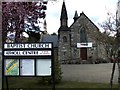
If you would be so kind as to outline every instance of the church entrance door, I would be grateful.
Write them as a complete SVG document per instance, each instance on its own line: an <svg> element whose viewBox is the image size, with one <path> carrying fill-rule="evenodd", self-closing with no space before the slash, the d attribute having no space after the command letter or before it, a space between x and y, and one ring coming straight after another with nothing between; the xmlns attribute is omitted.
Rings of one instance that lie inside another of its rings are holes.
<svg viewBox="0 0 120 90"><path fill-rule="evenodd" d="M82 60L87 60L87 48L80 48L80 56Z"/></svg>

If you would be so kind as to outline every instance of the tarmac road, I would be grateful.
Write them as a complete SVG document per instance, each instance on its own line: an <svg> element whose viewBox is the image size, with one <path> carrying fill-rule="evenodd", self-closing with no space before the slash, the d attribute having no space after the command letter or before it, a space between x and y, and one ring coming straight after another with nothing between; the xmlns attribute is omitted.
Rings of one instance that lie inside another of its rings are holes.
<svg viewBox="0 0 120 90"><path fill-rule="evenodd" d="M62 70L63 74L62 77L63 75L63 80L68 81L75 81L84 82L88 82L103 83L110 83L110 81L112 70L113 65L112 63L108 63L106 64L87 64L71 65L61 65ZM116 66L114 77L113 83L117 83L118 79L118 72L117 63Z"/></svg>

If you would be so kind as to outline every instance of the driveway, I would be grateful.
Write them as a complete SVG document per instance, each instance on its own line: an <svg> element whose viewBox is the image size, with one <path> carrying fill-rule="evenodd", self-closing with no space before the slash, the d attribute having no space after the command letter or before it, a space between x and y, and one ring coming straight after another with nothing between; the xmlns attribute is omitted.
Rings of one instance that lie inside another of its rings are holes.
<svg viewBox="0 0 120 90"><path fill-rule="evenodd" d="M75 81L84 82L88 82L103 83L110 83L110 79L112 71L112 67L113 65L112 63L109 63L105 64L87 64L71 65L61 65L62 70L63 74L63 80L68 81ZM116 63L116 68L114 76L114 78L113 82L116 83L117 83L118 77L118 70L117 65Z"/></svg>

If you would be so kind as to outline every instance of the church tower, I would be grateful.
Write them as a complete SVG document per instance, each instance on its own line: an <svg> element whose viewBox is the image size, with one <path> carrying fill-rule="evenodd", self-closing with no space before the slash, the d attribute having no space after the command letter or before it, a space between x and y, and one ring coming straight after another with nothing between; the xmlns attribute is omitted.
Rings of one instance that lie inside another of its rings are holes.
<svg viewBox="0 0 120 90"><path fill-rule="evenodd" d="M60 23L61 21L61 26L67 26L68 22L67 24L68 19L66 7L65 2L64 0L63 3L61 12Z"/></svg>
<svg viewBox="0 0 120 90"><path fill-rule="evenodd" d="M71 57L70 52L70 30L68 26L68 19L67 12L66 8L65 1L63 1L61 12L60 21L60 27L58 31L58 61L59 59L62 63L63 62L67 60L70 60L70 55Z"/></svg>

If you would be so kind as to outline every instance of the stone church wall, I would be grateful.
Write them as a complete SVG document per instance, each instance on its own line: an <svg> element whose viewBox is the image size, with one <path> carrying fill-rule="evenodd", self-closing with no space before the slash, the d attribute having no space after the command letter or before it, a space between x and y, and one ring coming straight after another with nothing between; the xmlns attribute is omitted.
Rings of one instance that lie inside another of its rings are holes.
<svg viewBox="0 0 120 90"><path fill-rule="evenodd" d="M64 63L67 59L69 61L71 59L70 48L70 37L69 32L68 30L66 34L66 31L61 31L60 33L59 40L58 44L59 42L58 47L58 60L60 60L60 62ZM67 41L65 42L63 41L63 37L66 37Z"/></svg>
<svg viewBox="0 0 120 90"><path fill-rule="evenodd" d="M62 26L63 31L62 29L60 32L60 29L58 33L59 38L58 43L58 59L61 60L65 60L69 62L71 62L71 59L73 63L76 62L81 62L81 59L86 60L86 59L88 60L92 59L92 62L94 62L99 58L106 58L105 48L103 44L102 46L103 43L101 43L101 32L100 32L98 27L82 12L81 14L80 12L80 16L77 16L77 14L75 14L74 21L72 25L71 25L69 29L71 30L65 30L66 28ZM82 48L77 48L77 43L81 43L82 42L87 43L92 42L92 47L83 48L81 49ZM66 21L67 21L67 18L63 18L62 17L61 22ZM63 42L63 37L66 37L67 38L67 42ZM65 14L64 17L65 17L67 13L61 13L61 15ZM63 12L66 12L66 9L64 5L65 11ZM61 25L63 25L62 23ZM64 19L66 20L63 20Z"/></svg>

